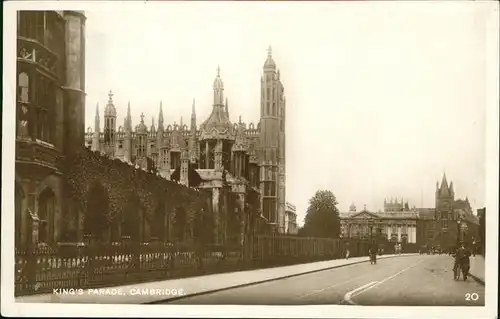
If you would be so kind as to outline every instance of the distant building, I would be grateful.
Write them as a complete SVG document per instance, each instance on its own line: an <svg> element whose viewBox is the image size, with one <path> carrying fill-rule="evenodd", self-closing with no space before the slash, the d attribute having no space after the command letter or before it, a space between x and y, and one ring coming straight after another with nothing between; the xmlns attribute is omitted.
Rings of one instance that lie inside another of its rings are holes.
<svg viewBox="0 0 500 319"><path fill-rule="evenodd" d="M464 241L471 244L479 236L478 231L479 220L473 213L467 196L465 200L459 199L455 199L455 195L453 181L449 185L445 174L444 174L440 185L436 182L435 201L435 208L418 208L419 215L418 230L418 242L423 245L430 246L440 246L441 248L448 249L457 245L459 241Z"/></svg>
<svg viewBox="0 0 500 319"><path fill-rule="evenodd" d="M395 243L416 243L417 238L416 233L416 226L418 217L418 213L414 210L410 211L407 204L392 202L384 204L385 212L369 212L366 207L361 211L357 213L355 204L350 204L349 212L345 213L340 213L341 227L341 233L343 238L355 238L364 240L379 241L387 241Z"/></svg>
<svg viewBox="0 0 500 319"><path fill-rule="evenodd" d="M297 218L296 209L295 205L292 204L288 202L286 202L285 209L285 233L288 234L297 234L298 232Z"/></svg>

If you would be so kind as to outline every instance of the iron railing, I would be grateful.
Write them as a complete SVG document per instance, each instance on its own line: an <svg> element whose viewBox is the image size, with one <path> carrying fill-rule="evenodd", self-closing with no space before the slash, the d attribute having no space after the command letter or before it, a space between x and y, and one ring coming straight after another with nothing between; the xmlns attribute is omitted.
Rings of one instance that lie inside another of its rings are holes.
<svg viewBox="0 0 500 319"><path fill-rule="evenodd" d="M104 287L203 275L217 273L295 264L340 258L344 255L347 246L350 251L350 257L367 255L369 243L355 240L256 235L245 237L244 246L226 245L209 245L193 244L189 245L158 243L124 243L80 245L61 245L56 248L48 247L38 247L26 249L16 249L15 268L15 295L23 295L52 292L53 289L79 289Z"/></svg>

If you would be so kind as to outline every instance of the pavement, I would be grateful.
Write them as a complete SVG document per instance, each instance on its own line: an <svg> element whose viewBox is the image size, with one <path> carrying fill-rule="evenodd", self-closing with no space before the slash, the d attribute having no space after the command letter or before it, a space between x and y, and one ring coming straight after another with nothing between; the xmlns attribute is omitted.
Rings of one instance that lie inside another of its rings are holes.
<svg viewBox="0 0 500 319"><path fill-rule="evenodd" d="M476 257L470 257L470 269L469 273L471 277L483 285L485 285L485 260L484 256L478 255L474 256Z"/></svg>
<svg viewBox="0 0 500 319"><path fill-rule="evenodd" d="M220 302L224 300L227 293L231 296L231 291L248 287L261 287L267 283L274 287L279 287L282 281L291 280L295 276L303 277L309 275L313 276L317 271L322 273L334 269L344 269L343 274L349 276L352 267L358 267L363 264L366 272L371 273L375 268L370 268L368 256L345 259L341 259L279 267L235 272L160 281L95 289L80 289L56 290L51 294L42 294L27 296L15 297L16 302L25 303L88 303L111 304L135 304L172 302L176 300L187 300L199 297L203 299L202 295L207 294L213 298L213 294L217 294L215 298ZM404 255L392 255L377 256L379 263L372 267L379 267L380 262L386 261L387 264L392 265L391 261L411 259L414 254ZM318 276L327 283L331 281L330 277L322 278L323 274ZM267 295L265 291L261 291L261 295ZM309 286L306 279L306 284L303 289ZM251 291L259 291L254 288L250 288ZM400 261L394 263L400 265ZM218 297L220 292L222 299Z"/></svg>
<svg viewBox="0 0 500 319"><path fill-rule="evenodd" d="M353 305L414 306L485 306L485 286L470 278L457 281L453 279L453 257L445 255L414 255L401 258L391 258L379 259L375 266L368 263L359 263L346 266L258 284L195 296L188 296L184 298L163 302L172 304L207 305L314 305Z"/></svg>

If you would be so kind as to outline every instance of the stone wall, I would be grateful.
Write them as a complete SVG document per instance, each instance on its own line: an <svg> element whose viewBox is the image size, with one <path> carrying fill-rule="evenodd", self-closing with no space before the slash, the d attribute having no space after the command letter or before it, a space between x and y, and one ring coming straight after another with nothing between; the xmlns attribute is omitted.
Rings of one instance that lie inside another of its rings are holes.
<svg viewBox="0 0 500 319"><path fill-rule="evenodd" d="M156 215L163 214L166 218L165 226L170 236L175 226L175 213L182 209L186 214L185 222L194 229L194 223L197 214L204 210L205 214L209 214L211 210L208 204L206 192L199 191L162 178L158 176L133 167L117 159L111 159L87 149L83 149L65 159L65 174L69 199L71 201L74 212L68 218L68 225L72 225L72 231L76 230L81 232L83 220L90 213L88 205L95 193L94 188L101 189L107 198L106 203L102 208L103 220L110 224L117 223L124 218L124 214L133 214L141 212L150 224L154 226ZM137 207L137 212L131 212L129 207ZM192 229L185 232L192 234Z"/></svg>

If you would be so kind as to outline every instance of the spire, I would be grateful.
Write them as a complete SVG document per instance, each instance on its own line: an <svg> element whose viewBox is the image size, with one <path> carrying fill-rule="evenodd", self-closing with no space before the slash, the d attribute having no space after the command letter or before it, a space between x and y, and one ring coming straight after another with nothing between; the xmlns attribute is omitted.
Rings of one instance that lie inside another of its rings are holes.
<svg viewBox="0 0 500 319"><path fill-rule="evenodd" d="M132 125L131 114L131 110L130 101L128 101L127 111L127 115L124 121L125 130L128 131L132 131Z"/></svg>
<svg viewBox="0 0 500 319"><path fill-rule="evenodd" d="M228 106L228 99L226 96L225 103L225 112L227 116L228 117L229 117Z"/></svg>
<svg viewBox="0 0 500 319"><path fill-rule="evenodd" d="M448 184L446 176L446 172L445 174L444 172L441 184L441 189L443 189L443 185L446 189L448 188Z"/></svg>
<svg viewBox="0 0 500 319"><path fill-rule="evenodd" d="M264 65L264 69L276 70L276 65L273 59L272 54L272 49L270 45L268 48L268 51L267 58Z"/></svg>
<svg viewBox="0 0 500 319"><path fill-rule="evenodd" d="M160 101L159 119L158 123L160 129L161 126L162 128L163 126L164 119L163 114L162 105L162 101Z"/></svg>
<svg viewBox="0 0 500 319"><path fill-rule="evenodd" d="M100 132L100 124L99 107L99 103L97 103L96 107L95 120L94 131L96 132Z"/></svg>
<svg viewBox="0 0 500 319"><path fill-rule="evenodd" d="M108 94L108 102L105 108L104 112L104 116L107 117L116 117L116 110L113 101L113 95L114 95L111 90L110 90Z"/></svg>
<svg viewBox="0 0 500 319"><path fill-rule="evenodd" d="M183 118L181 115L180 122L180 128L184 127L183 126Z"/></svg>
<svg viewBox="0 0 500 319"><path fill-rule="evenodd" d="M113 97L114 95L111 90L110 90L108 94L109 100L108 98L108 103L111 104L113 104Z"/></svg>
<svg viewBox="0 0 500 319"><path fill-rule="evenodd" d="M192 136L190 137L194 138L195 137L196 129L196 118L195 103L195 99L193 98L192 108L191 119L191 130Z"/></svg>
<svg viewBox="0 0 500 319"><path fill-rule="evenodd" d="M224 88L223 82L220 76L220 67L218 64L217 69L217 75L213 83L214 97L214 101L213 105L219 107L223 106L223 102L224 102L223 98L223 94Z"/></svg>
<svg viewBox="0 0 500 319"><path fill-rule="evenodd" d="M144 116L145 118L144 113L141 113L141 117L140 115L141 119L141 124L144 124Z"/></svg>

